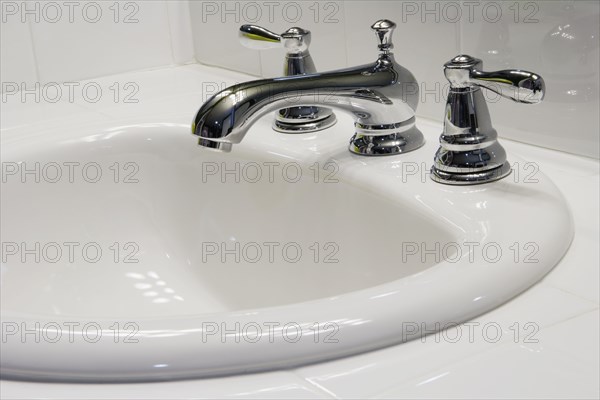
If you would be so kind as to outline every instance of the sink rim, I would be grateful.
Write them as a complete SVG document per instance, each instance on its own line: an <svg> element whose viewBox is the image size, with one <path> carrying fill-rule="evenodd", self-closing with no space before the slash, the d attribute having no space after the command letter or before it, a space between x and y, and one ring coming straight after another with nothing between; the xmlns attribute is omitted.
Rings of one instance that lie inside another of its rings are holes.
<svg viewBox="0 0 600 400"><path fill-rule="evenodd" d="M558 240L558 235L546 235L545 262L519 269L504 262L489 264L484 269L472 264L442 262L419 273L391 282L333 298L265 308L222 313L224 321L268 322L293 312L302 322L303 327L312 322L341 321L339 333L342 344L333 348L322 343L288 343L279 336L269 347L243 342L239 345L215 343L208 345L199 340L198 318L169 318L170 328L158 327L166 318L136 319L145 335L140 336L148 343L139 346L150 352L152 357L140 357L139 352L100 342L98 346L79 346L75 352L64 344L29 347L22 343L3 344L2 375L13 378L70 381L139 381L193 378L295 366L357 353L400 342L398 336L402 334L397 325L398 315L404 321L449 321L459 323L494 308L525 290L553 268L568 249L573 236L573 223L566 202L554 184L541 173L537 191L556 200L556 204L547 205L558 219L558 225L568 237L567 241ZM429 181L419 186L402 182L391 164L408 161L421 161L436 150L430 134L428 143L421 149L397 158L360 158L337 150L345 135L338 135L329 139L336 151L320 153L299 145L296 152L287 155L301 161L334 159L340 166L340 175L382 195L414 202L417 194L438 212L446 210L448 218L455 222L460 220L456 209L444 204L444 200L459 199L465 203L483 199L495 199L499 204L508 203L522 212L539 214L541 208L532 211L526 201L516 203L509 198L522 192L524 183L504 180L476 187L448 187ZM485 238L495 240L505 238L506 230L496 228L519 222L520 213L507 214L493 210L486 213L488 225L492 227ZM270 122L264 117L247 137L247 149L239 145L241 151L255 152L257 148L279 148L264 127ZM450 312L448 304L436 311L431 298L421 295L427 288L436 292L437 300L442 298L455 307ZM32 321L31 316L3 313L2 319L25 322ZM107 356L125 352L132 354L118 367ZM169 360L169 368L157 370L151 359ZM535 227L526 226L517 232L509 232L511 236L524 237ZM91 370L88 360L102 358L102 369ZM60 369L52 361L58 358L69 361L70 368ZM185 344L172 348L163 344L173 337ZM210 363L189 359L189 353L210 358ZM187 332L179 336L160 336L174 331ZM416 297L420 302L416 310L409 306ZM31 140L37 134L22 138L16 142ZM149 127L157 125L144 122L137 127ZM37 364L32 366L31 357L36 354ZM429 313L426 319L422 317L424 307ZM115 127L113 122L99 126ZM169 352L159 350L163 346L169 348ZM511 161L523 161L516 157L511 157ZM463 217L461 227L468 225ZM473 239L472 232L464 238ZM70 131L76 138L81 134ZM468 208L462 203L457 208ZM256 357L263 358L257 365Z"/></svg>

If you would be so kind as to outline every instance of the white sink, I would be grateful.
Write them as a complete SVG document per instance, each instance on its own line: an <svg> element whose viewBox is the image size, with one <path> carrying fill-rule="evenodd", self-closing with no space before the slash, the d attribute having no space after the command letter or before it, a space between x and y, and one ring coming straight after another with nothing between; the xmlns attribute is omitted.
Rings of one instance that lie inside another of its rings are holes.
<svg viewBox="0 0 600 400"><path fill-rule="evenodd" d="M438 126L420 122L428 144L416 151L396 157L368 158L352 155L345 149L353 127L348 116L341 116L336 127L312 135L284 135L271 131L269 117L263 118L229 155L197 148L188 124L149 120L41 131L28 135L3 135L2 142L3 178L1 200L3 256L1 274L2 349L1 364L3 377L69 381L132 381L200 377L288 367L357 353L418 337L418 328L430 331L480 315L524 291L549 271L568 249L572 235L571 217L562 195L542 172L532 174L532 166L510 153L508 159L522 170L498 182L478 186L456 187L437 184L414 169L428 170L437 146ZM42 168L39 184L30 173L23 179L18 173L37 164ZM237 184L232 174L221 177L219 172L237 166L245 173ZM238 243L240 262L222 250ZM39 243L40 262L25 252ZM263 175L255 184L247 181L254 178L258 166ZM52 184L58 164L64 176ZM97 183L90 183L99 168L103 175ZM301 180L295 182L298 164L303 167ZM73 165L73 182L69 182L69 165ZM88 167L85 180L82 175L83 165ZM57 246L64 254L57 259Z"/></svg>

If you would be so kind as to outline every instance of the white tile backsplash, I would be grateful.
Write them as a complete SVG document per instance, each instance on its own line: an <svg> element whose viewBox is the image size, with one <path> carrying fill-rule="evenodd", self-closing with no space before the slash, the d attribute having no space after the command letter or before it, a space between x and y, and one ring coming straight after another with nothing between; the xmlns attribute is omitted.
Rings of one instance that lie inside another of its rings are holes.
<svg viewBox="0 0 600 400"><path fill-rule="evenodd" d="M481 12L476 12L471 20L465 19L461 26L461 51L483 60L483 68L490 71L511 68L529 70L539 74L545 79L547 90L543 103L533 106L527 106L502 99L489 103L493 123L500 136L541 146L596 158L600 157L598 141L600 128L598 114L600 108L598 92L600 86L599 71L599 35L600 3L596 1L537 1L520 3L508 2L481 2ZM499 7L502 17L498 19L490 9ZM496 5L488 8L489 16L483 11L488 4Z"/></svg>
<svg viewBox="0 0 600 400"><path fill-rule="evenodd" d="M196 60L201 63L243 72L253 75L260 76L261 70L260 55L257 51L245 48L238 41L238 29L240 25L246 23L247 18L242 18L242 15L249 15L250 9L244 7L244 3L239 1L226 1L222 2L210 1L190 1L190 7Z"/></svg>
<svg viewBox="0 0 600 400"><path fill-rule="evenodd" d="M3 1L1 22L2 82L39 83L76 81L124 72L175 64L185 64L195 60L191 30L190 9L188 0L132 1L122 2L108 1L48 2L31 1Z"/></svg>
<svg viewBox="0 0 600 400"><path fill-rule="evenodd" d="M64 15L58 22L54 23L41 19L39 23L31 23L33 41L40 73L41 83L84 79L133 70L171 64L172 58L167 9L165 1L145 1L143 2L89 2L78 13L79 6L73 13L73 23Z"/></svg>
<svg viewBox="0 0 600 400"><path fill-rule="evenodd" d="M168 17L173 59L174 64L187 64L195 61L193 41L192 26L190 15L190 6L188 0L167 0Z"/></svg>

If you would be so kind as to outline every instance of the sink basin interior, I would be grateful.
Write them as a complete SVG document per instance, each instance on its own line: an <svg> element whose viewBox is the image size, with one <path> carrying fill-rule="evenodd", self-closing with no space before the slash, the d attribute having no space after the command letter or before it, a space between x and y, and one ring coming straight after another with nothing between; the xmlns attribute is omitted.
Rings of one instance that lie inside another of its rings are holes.
<svg viewBox="0 0 600 400"><path fill-rule="evenodd" d="M133 316L141 318L189 315L277 306L335 296L397 280L435 265L432 258L419 262L402 260L402 243L450 242L454 235L443 225L397 200L392 201L336 178L315 183L315 169L305 165L297 181L298 163L274 156L268 159L238 151L225 155L196 149L186 128L132 128L70 140L55 140L38 147L16 146L11 154L3 152L3 161L21 163L21 168L59 164L63 177L54 184L43 177L38 184L32 176L11 176L3 186L1 201L2 241L20 244L19 254L7 256L2 265L2 310L28 314L117 318ZM40 245L41 260L29 254L22 260L24 248L33 248ZM64 163L74 163L72 180ZM47 167L46 173L54 177L53 167ZM238 169L239 180L234 173L220 174ZM102 178L92 183L100 169ZM255 180L259 169L263 178Z"/></svg>

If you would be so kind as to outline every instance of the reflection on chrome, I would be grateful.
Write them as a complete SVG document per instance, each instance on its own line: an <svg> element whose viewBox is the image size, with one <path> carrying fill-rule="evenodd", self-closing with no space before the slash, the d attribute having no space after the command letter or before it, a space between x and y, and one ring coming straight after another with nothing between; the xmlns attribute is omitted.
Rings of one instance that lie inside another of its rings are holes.
<svg viewBox="0 0 600 400"><path fill-rule="evenodd" d="M444 73L451 85L445 109L444 130L440 138L440 147L436 153L431 171L431 177L436 182L455 185L468 185L495 181L509 175L511 171L504 149L497 140L497 131L492 127L491 118L481 88L485 88L516 102L535 105L543 100L545 92L545 83L541 76L531 72L519 70L506 70L491 72L485 72L481 70L483 64L481 60L467 55L458 55L444 65Z"/></svg>
<svg viewBox="0 0 600 400"><path fill-rule="evenodd" d="M259 26L251 25L242 25L239 31L240 41L244 46L254 49L284 48L286 52L283 75L288 76L313 74L317 72L313 61L308 49L311 41L311 32L302 28L294 27L279 35ZM273 126L274 130L284 133L307 133L322 130L333 126L336 122L335 114L328 108L312 106L299 106L279 110L276 114Z"/></svg>

